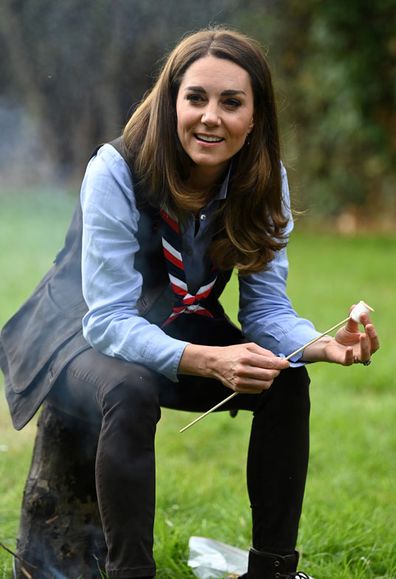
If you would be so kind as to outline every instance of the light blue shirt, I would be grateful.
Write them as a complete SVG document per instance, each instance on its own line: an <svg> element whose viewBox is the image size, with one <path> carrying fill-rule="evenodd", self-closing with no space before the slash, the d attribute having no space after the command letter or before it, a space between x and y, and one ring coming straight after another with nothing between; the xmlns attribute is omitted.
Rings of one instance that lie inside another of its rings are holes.
<svg viewBox="0 0 396 579"><path fill-rule="evenodd" d="M83 214L82 287L88 310L83 319L83 335L93 348L107 355L142 364L176 381L180 359L187 343L170 337L159 327L138 314L137 303L142 291L142 275L134 266L135 256L139 249L137 234L140 214L136 206L129 168L122 156L110 145L104 145L89 162L81 189L81 202ZM239 320L247 341L253 341L279 355L287 355L319 334L310 322L297 316L286 293L288 266L286 249L278 252L267 268L259 273L239 278L240 296ZM218 204L224 202L227 192L227 178L216 197L200 211L197 220L192 216L184 226L182 238L182 252L188 286L192 292L205 281L210 264L205 255L213 232L214 214ZM288 236L293 229L286 172L282 166L282 182L285 211L289 215Z"/></svg>

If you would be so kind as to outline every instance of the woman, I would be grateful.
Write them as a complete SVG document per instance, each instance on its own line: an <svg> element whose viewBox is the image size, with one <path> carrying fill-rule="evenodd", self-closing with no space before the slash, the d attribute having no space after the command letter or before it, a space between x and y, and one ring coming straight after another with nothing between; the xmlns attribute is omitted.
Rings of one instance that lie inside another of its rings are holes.
<svg viewBox="0 0 396 579"><path fill-rule="evenodd" d="M23 310L2 332L2 366L7 378L7 394L15 426L20 429L46 397L64 410L100 423L96 478L99 505L108 550L107 571L110 578L154 577L153 538L155 469L154 437L161 406L202 412L226 397L231 390L241 393L222 408L253 410L247 473L253 520L253 546L249 555L248 579L307 577L297 570L298 554L295 550L308 461L309 380L303 362L324 361L346 365L369 362L379 343L369 316L363 316L363 333L351 319L333 338L325 336L288 362L283 358L318 335L310 322L297 317L286 294L287 261L285 247L292 227L286 174L280 160L276 111L269 68L256 42L234 31L219 28L200 31L183 39L169 56L155 84L127 124L121 141L104 145L90 161L81 190L82 221L78 210L56 264L37 290L34 305L26 306L37 333L35 362L29 361L16 348L16 331L28 314ZM218 300L233 268L239 269L241 331L230 323ZM43 310L47 321L43 332Z"/></svg>

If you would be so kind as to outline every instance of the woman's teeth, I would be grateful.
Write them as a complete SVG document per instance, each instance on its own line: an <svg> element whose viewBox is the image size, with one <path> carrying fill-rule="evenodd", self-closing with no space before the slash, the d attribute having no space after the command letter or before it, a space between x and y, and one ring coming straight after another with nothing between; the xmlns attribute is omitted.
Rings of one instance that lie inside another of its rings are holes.
<svg viewBox="0 0 396 579"><path fill-rule="evenodd" d="M219 142L223 140L223 138L215 136L200 135L196 135L196 137L197 139L202 141L211 143L214 142Z"/></svg>

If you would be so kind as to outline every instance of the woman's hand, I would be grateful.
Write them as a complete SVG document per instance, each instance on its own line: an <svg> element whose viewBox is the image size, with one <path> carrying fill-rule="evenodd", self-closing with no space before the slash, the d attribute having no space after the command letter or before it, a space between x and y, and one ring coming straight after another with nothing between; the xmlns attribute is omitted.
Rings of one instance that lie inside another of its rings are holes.
<svg viewBox="0 0 396 579"><path fill-rule="evenodd" d="M306 348L302 358L303 361L326 361L336 363L343 365L350 365L354 363L360 363L369 362L372 356L379 348L379 341L375 328L367 314L362 314L360 320L365 331L359 331L359 324L350 318L345 325L339 330L334 338L326 336L322 339Z"/></svg>
<svg viewBox="0 0 396 579"><path fill-rule="evenodd" d="M204 346L189 344L185 349L180 362L179 373L199 375L217 379L233 391L244 393L259 393L270 388L273 381L279 374L281 370L290 367L288 362L254 343L248 343L222 347Z"/></svg>

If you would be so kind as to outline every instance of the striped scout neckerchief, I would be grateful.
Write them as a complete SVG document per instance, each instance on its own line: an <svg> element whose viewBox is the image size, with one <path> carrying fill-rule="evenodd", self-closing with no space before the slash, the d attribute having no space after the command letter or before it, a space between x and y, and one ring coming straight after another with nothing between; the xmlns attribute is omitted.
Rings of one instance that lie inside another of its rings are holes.
<svg viewBox="0 0 396 579"><path fill-rule="evenodd" d="M172 312L163 325L164 327L170 323L182 313L188 314L192 313L209 317L213 317L209 310L200 304L201 300L207 298L216 282L217 276L216 270L212 269L206 282L198 290L194 295L189 292L186 280L185 271L181 252L182 242L178 219L171 215L162 208L160 212L162 220L162 241L163 253L166 260L171 287L175 295L175 302L173 306Z"/></svg>

